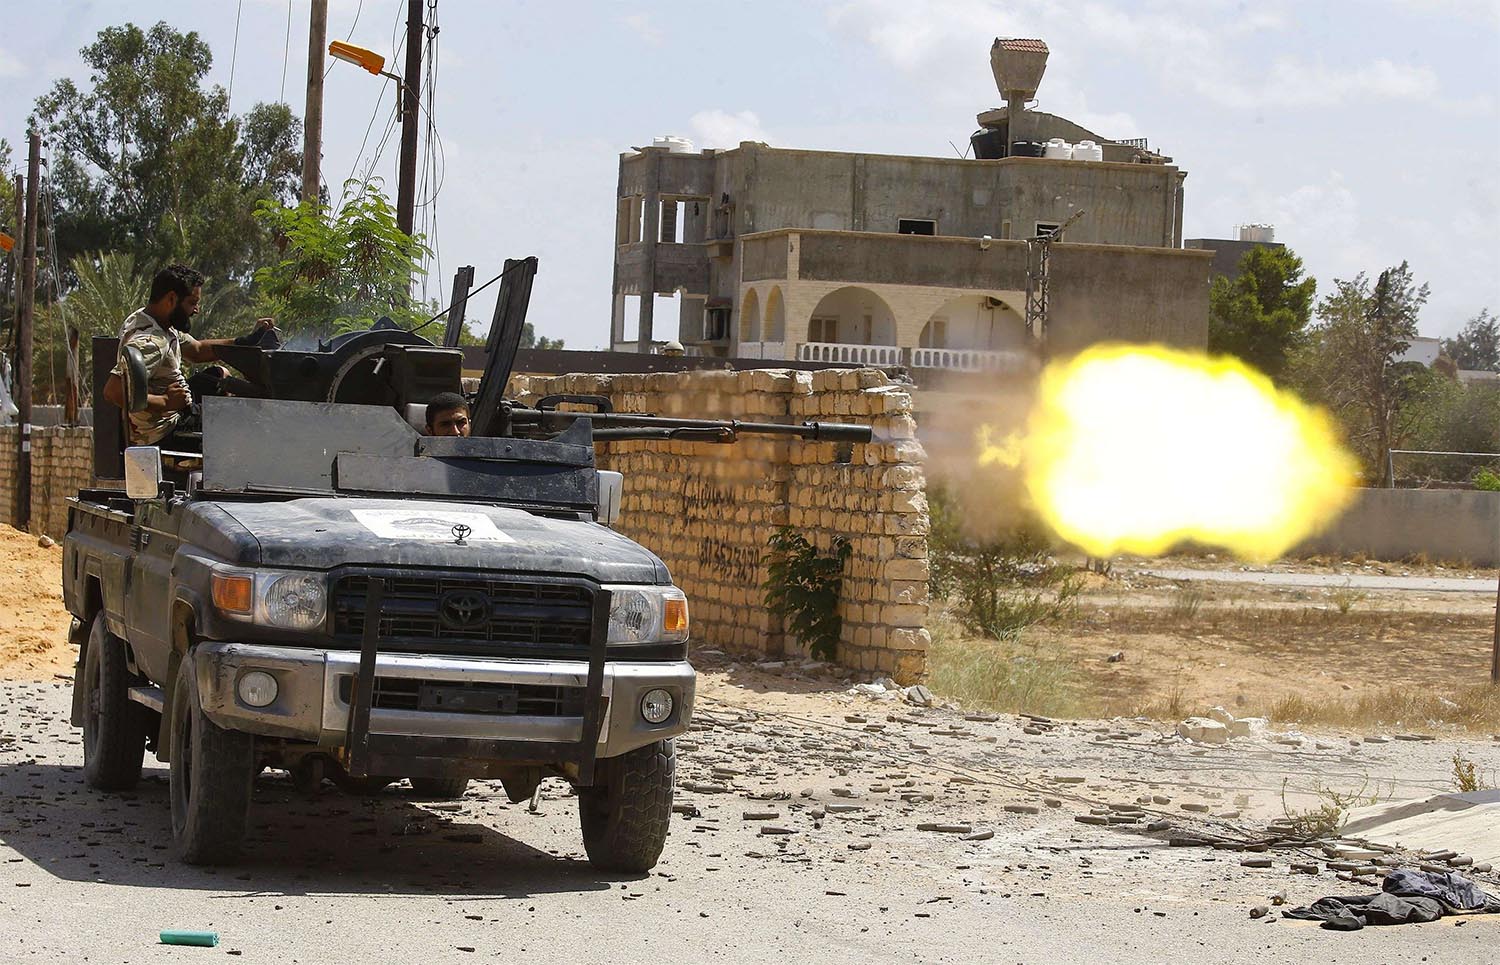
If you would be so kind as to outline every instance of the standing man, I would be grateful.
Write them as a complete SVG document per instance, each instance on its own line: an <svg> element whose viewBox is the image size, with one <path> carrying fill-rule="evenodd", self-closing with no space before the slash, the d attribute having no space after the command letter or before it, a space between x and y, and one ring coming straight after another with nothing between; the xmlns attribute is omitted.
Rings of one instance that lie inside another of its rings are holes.
<svg viewBox="0 0 1500 965"><path fill-rule="evenodd" d="M148 304L125 319L120 335L120 356L104 388L104 397L123 411L127 410L123 380L123 350L132 345L141 352L148 374L147 408L129 414L128 445L159 445L179 428L184 413L192 404L192 395L181 369L182 362L208 362L218 360L217 347L227 345L276 343L274 319L260 318L252 335L236 339L195 340L190 336L191 323L199 308L204 277L195 269L177 263L160 270L152 280Z"/></svg>

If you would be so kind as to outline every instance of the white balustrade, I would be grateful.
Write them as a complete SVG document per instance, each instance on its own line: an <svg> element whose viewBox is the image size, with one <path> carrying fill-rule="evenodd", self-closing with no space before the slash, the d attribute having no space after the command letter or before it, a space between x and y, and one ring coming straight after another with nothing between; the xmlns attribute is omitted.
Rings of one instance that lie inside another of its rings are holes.
<svg viewBox="0 0 1500 965"><path fill-rule="evenodd" d="M1013 373L1026 371L1036 365L1033 354L1023 351L998 351L934 348L917 348L912 350L912 367L972 372L988 372Z"/></svg>
<svg viewBox="0 0 1500 965"><path fill-rule="evenodd" d="M816 342L809 342L800 344L798 358L803 361L826 362L880 366L899 366L903 364L903 350L897 346Z"/></svg>

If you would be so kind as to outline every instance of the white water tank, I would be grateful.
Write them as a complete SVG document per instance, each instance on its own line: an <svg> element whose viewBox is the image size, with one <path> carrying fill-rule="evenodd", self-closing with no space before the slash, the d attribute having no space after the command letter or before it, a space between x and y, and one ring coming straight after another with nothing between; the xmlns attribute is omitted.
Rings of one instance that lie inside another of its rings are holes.
<svg viewBox="0 0 1500 965"><path fill-rule="evenodd" d="M1248 224L1239 227L1239 241L1243 242L1274 243L1274 226L1267 224Z"/></svg>
<svg viewBox="0 0 1500 965"><path fill-rule="evenodd" d="M665 148L671 153L693 153L693 145L690 139L677 136L658 136L653 139L653 147L660 148Z"/></svg>
<svg viewBox="0 0 1500 965"><path fill-rule="evenodd" d="M1073 146L1061 138L1052 138L1047 141L1044 148L1043 157L1050 159L1060 159L1069 160L1073 158L1074 154Z"/></svg>
<svg viewBox="0 0 1500 965"><path fill-rule="evenodd" d="M1073 152L1073 159L1085 161L1103 161L1103 153L1102 146L1091 140L1083 140L1074 145Z"/></svg>

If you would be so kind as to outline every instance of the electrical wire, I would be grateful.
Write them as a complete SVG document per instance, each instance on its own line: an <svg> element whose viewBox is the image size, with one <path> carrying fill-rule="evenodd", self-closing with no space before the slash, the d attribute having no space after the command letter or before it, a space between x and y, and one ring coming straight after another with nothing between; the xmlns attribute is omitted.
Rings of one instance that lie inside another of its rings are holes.
<svg viewBox="0 0 1500 965"><path fill-rule="evenodd" d="M344 39L345 44L350 41L359 21L363 5L363 0L359 0L355 16L347 34ZM325 80L333 68L333 62L331 61L325 69L324 76Z"/></svg>
<svg viewBox="0 0 1500 965"><path fill-rule="evenodd" d="M285 103L285 86L288 66L289 62L290 40L293 10L292 0L288 0L288 9L286 35L284 46L284 58L281 82L280 102Z"/></svg>
<svg viewBox="0 0 1500 965"><path fill-rule="evenodd" d="M243 4L243 0L239 0L237 7L234 38L232 49L231 64L227 96L227 106L232 111L232 97L234 84L235 70L237 62L237 50Z"/></svg>
<svg viewBox="0 0 1500 965"><path fill-rule="evenodd" d="M482 285L468 293L468 298L475 296L500 280L511 272L520 268L526 264L527 259L521 259L511 266L503 270ZM452 306L448 306L419 325L409 330L413 334L420 331L437 320L448 314Z"/></svg>

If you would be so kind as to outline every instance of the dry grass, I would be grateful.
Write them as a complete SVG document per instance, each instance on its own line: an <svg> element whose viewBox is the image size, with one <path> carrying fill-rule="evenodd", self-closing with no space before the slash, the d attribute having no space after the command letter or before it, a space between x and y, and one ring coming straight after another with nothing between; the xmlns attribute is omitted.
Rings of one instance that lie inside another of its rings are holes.
<svg viewBox="0 0 1500 965"><path fill-rule="evenodd" d="M1068 717L1090 713L1080 699L1079 675L1070 663L1019 642L963 639L950 620L941 616L928 626L933 638L928 654L929 686L935 693L960 702L964 707Z"/></svg>
<svg viewBox="0 0 1500 965"><path fill-rule="evenodd" d="M1430 613L1381 610L1353 610L1354 604L1365 598L1357 592L1353 598L1338 597L1331 606L1271 607L1237 606L1202 606L1179 596L1168 608L1112 608L1106 614L1092 608L1081 608L1078 620L1121 634L1140 633L1215 634L1229 638L1265 639L1269 624L1284 636L1288 630L1303 633L1324 631L1356 636L1371 636L1378 639L1391 629L1420 629L1425 631L1483 629L1492 625L1493 617L1486 614L1447 614L1439 616Z"/></svg>
<svg viewBox="0 0 1500 965"><path fill-rule="evenodd" d="M1296 694L1280 698L1271 705L1268 715L1277 722L1355 727L1379 725L1408 728L1439 725L1450 725L1476 731L1500 732L1500 687L1479 685L1462 689L1447 696L1414 687L1394 688L1341 700L1324 698L1312 699Z"/></svg>

